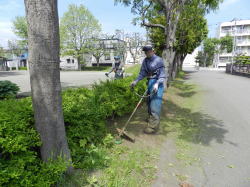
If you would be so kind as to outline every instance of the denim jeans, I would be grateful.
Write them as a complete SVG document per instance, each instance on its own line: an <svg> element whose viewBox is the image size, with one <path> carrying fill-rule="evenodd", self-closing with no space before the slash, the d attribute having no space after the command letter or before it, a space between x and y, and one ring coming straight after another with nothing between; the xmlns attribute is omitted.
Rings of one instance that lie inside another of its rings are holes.
<svg viewBox="0 0 250 187"><path fill-rule="evenodd" d="M157 81L157 79L149 79L148 84L148 93L151 94L152 94L148 99L148 103L147 101L148 106L148 110L150 118L149 119L149 127L155 129L159 128L160 120L161 111L162 101L164 90L164 86L163 84L159 84L158 90L157 93L153 94L152 95L154 85Z"/></svg>

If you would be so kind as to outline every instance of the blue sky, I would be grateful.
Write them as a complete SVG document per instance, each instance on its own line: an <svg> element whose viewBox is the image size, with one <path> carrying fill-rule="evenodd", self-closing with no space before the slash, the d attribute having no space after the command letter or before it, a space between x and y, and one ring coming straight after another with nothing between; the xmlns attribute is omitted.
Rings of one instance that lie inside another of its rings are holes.
<svg viewBox="0 0 250 187"><path fill-rule="evenodd" d="M134 15L132 15L129 8L121 5L114 6L114 0L58 0L59 6L59 16L61 17L66 10L67 10L68 4L72 3L77 4L83 3L94 15L100 22L102 24L103 32L108 33L113 33L115 29L122 29L126 32L142 32L146 33L144 29L137 26L132 25L131 22ZM207 17L210 31L209 35L214 36L216 28L220 22L226 21L230 21L234 18L245 19L250 19L250 4L249 0L224 0L224 3L220 4L220 9L215 12L213 12L206 16ZM16 38L11 29L12 25L11 23L13 19L17 16L21 16L25 15L24 5L23 0L0 0L0 45L6 47L7 41L10 39L14 39Z"/></svg>

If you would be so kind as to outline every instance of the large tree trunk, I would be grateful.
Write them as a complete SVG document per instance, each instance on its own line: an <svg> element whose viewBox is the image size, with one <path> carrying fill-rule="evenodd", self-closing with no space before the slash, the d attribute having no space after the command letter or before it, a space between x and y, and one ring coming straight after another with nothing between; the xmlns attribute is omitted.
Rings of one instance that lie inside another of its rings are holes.
<svg viewBox="0 0 250 187"><path fill-rule="evenodd" d="M175 54L175 52L171 49L164 49L162 55L162 57L164 61L166 72L166 73L168 77L168 81L174 80L172 79L173 65Z"/></svg>
<svg viewBox="0 0 250 187"><path fill-rule="evenodd" d="M81 56L77 55L77 60L78 66L78 70L81 71L81 64L80 61L81 63L80 57Z"/></svg>
<svg viewBox="0 0 250 187"><path fill-rule="evenodd" d="M159 3L163 5L165 10L164 11L166 19L165 38L165 48L163 51L163 52L162 56L165 62L166 70L168 74L168 81L174 80L173 79L173 77L172 77L174 69L174 61L175 55L174 44L176 40L176 35L177 25L184 5L187 0L182 0L174 2L168 0L164 0L162 1L158 0ZM175 9L173 7L173 3L178 3L174 5Z"/></svg>
<svg viewBox="0 0 250 187"><path fill-rule="evenodd" d="M29 57L30 75L30 79L34 112L35 120L35 126L40 135L42 143L41 150L41 154L42 160L46 161L56 159L60 156L70 161L71 157L70 152L66 138L62 106L60 77L59 64L59 29L57 5L57 0L25 0L25 4L28 24Z"/></svg>
<svg viewBox="0 0 250 187"><path fill-rule="evenodd" d="M182 71L183 69L183 63L187 55L188 54L183 54L180 59L179 70Z"/></svg>

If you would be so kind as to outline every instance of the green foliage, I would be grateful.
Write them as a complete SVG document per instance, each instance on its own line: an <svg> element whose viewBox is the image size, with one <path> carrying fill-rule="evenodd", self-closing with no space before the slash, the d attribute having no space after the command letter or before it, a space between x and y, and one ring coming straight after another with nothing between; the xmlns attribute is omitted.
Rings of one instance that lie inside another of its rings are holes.
<svg viewBox="0 0 250 187"><path fill-rule="evenodd" d="M205 11L203 7L201 7L199 1L193 1L193 2L186 5L182 13L179 21L177 26L176 37L176 42L175 47L178 53L185 54L191 54L201 43L207 36L208 32L207 21L205 17Z"/></svg>
<svg viewBox="0 0 250 187"><path fill-rule="evenodd" d="M242 55L238 56L235 58L235 63L238 64L247 65L245 64L250 64L250 56Z"/></svg>
<svg viewBox="0 0 250 187"><path fill-rule="evenodd" d="M206 38L203 43L204 48L203 51L204 49L205 58L205 62L206 66L208 66L212 64L214 59L215 54L219 52L218 46L220 42L219 39L215 38Z"/></svg>
<svg viewBox="0 0 250 187"><path fill-rule="evenodd" d="M4 51L3 47L0 46L0 57L5 57L5 51Z"/></svg>
<svg viewBox="0 0 250 187"><path fill-rule="evenodd" d="M228 35L227 36L220 38L220 49L221 51L226 50L227 53L231 53L233 50L233 37Z"/></svg>
<svg viewBox="0 0 250 187"><path fill-rule="evenodd" d="M82 67L81 70L84 71L107 71L112 67L103 66L95 67L97 66L93 66L91 67Z"/></svg>
<svg viewBox="0 0 250 187"><path fill-rule="evenodd" d="M8 100L0 101L0 186L50 186L56 182L59 178L62 172L65 171L65 164L59 160L55 162L43 163L38 157L39 152L38 151L41 144L38 134L33 126L34 122L33 115L31 99L27 97L26 99L12 100Z"/></svg>
<svg viewBox="0 0 250 187"><path fill-rule="evenodd" d="M70 55L74 56L80 60L80 56L82 56L81 54L87 50L87 46L86 45L91 38L94 37L99 34L101 30L101 26L98 21L88 9L82 5L76 6L78 5L70 4L67 12L65 12L60 22L60 30L61 44L62 54L65 55Z"/></svg>
<svg viewBox="0 0 250 187"><path fill-rule="evenodd" d="M151 38L152 42L154 45L154 49L157 55L161 56L164 48L165 46L165 40L164 31L160 28L155 28L150 30L149 37ZM166 19L164 15L159 15L155 17L152 17L149 21L155 24L162 24L164 25L166 21Z"/></svg>
<svg viewBox="0 0 250 187"><path fill-rule="evenodd" d="M6 80L7 81L0 81L0 99L11 98L11 97L15 97L19 90L19 88L16 84Z"/></svg>
<svg viewBox="0 0 250 187"><path fill-rule="evenodd" d="M233 48L233 38L230 36L226 36L219 39L217 38L206 38L203 43L203 51L199 53L196 59L197 59L197 62L201 64L201 62L204 66L208 66L212 64L214 59L215 54L225 51L229 53L232 52Z"/></svg>
<svg viewBox="0 0 250 187"><path fill-rule="evenodd" d="M185 54L191 53L196 49L207 36L208 33L207 22L205 18L205 7L200 5L200 1L192 1L192 3L189 3L184 7L177 25L176 35L175 50L180 54L187 55ZM165 46L165 34L163 29L159 28L151 28L150 31L150 37L155 46L156 54L161 55L163 50ZM155 15L148 19L151 23L156 24L166 25L166 19L165 15L158 13ZM160 8L156 6L156 10Z"/></svg>
<svg viewBox="0 0 250 187"><path fill-rule="evenodd" d="M140 23L147 26L150 32L150 37L155 45L156 53L161 56L163 50L168 44L166 39L172 36L170 35L177 34L173 39L175 43L175 48L182 53L191 53L201 42L206 36L208 32L206 19L204 18L205 14L218 8L219 4L223 0L193 0L183 5L184 7L180 8L181 4L181 1L175 1L171 2L158 0L153 1L145 0L115 0L115 3L121 3L126 6L130 6L132 14L138 15L138 17L134 19L134 23ZM180 11L180 19L179 21L175 18L179 17L178 10ZM173 28L177 25L177 32ZM158 26L152 26L151 24L158 24ZM144 24L148 21L150 24ZM168 32L172 30L174 33ZM163 2L169 2L166 4ZM179 23L175 23L176 20Z"/></svg>
<svg viewBox="0 0 250 187"><path fill-rule="evenodd" d="M105 123L105 119L114 115L121 116L133 110L134 105L139 99L130 91L129 84L132 80L132 77L121 80L115 80L103 82L99 84L94 85L92 91L84 88L76 89L70 89L64 92L63 97L63 104L64 116L67 130L67 134L70 150L71 148L71 153L75 167L80 168L88 168L88 169L102 165L99 163L94 163L93 159L96 160L104 160L100 158L104 154L96 148L97 144L103 141L107 132L106 130ZM146 86L142 82L137 88L137 92L143 93Z"/></svg>
<svg viewBox="0 0 250 187"><path fill-rule="evenodd" d="M196 62L197 64L198 62L199 66L207 67L205 66L207 66L205 62L206 62L206 59L204 54L203 51L198 51L198 53L196 57L195 56Z"/></svg>
<svg viewBox="0 0 250 187"><path fill-rule="evenodd" d="M130 90L129 85L134 77L129 77L122 80L113 80L94 85L92 90L84 88L66 90L63 94L63 105L64 117L68 141L71 152L74 168L94 169L104 167L109 164L110 159L107 155L108 148L113 147L113 137L107 131L105 123L106 119L114 115L120 116L124 114L132 111L135 104L139 98L134 95ZM12 99L0 101L0 186L50 186L61 180L68 164L63 159L59 158L55 161L46 163L42 162L40 158L39 148L41 143L38 133L34 128L34 121L31 98L15 100ZM141 82L136 89L139 92L143 93L146 88L146 84Z"/></svg>
<svg viewBox="0 0 250 187"><path fill-rule="evenodd" d="M27 70L27 67L19 67L19 70Z"/></svg>
<svg viewBox="0 0 250 187"><path fill-rule="evenodd" d="M17 16L13 21L13 32L22 40L18 41L18 43L21 47L27 47L28 45L28 30L27 21L25 16Z"/></svg>

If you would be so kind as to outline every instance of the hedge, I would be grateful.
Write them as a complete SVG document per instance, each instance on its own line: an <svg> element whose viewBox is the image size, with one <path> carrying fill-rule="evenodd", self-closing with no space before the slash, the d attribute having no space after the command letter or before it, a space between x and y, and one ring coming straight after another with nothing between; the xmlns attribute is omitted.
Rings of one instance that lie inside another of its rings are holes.
<svg viewBox="0 0 250 187"><path fill-rule="evenodd" d="M0 99L12 98L16 96L16 95L20 89L19 88L16 84L11 82L11 81L6 80L4 81L0 81Z"/></svg>
<svg viewBox="0 0 250 187"><path fill-rule="evenodd" d="M134 77L129 77L122 80L110 80L93 86L92 90L84 88L70 89L63 92L63 107L66 129L67 137L72 156L73 162L75 168L90 169L98 166L93 157L97 157L101 155L95 151L97 145L105 143L107 134L106 119L114 115L120 116L132 111L132 110L139 98L134 95L129 89L129 85ZM41 144L39 136L34 127L34 122L31 98L27 98L18 100L14 99L0 101L0 186L50 186L59 180L66 168L66 164L62 160L46 163L41 161L39 153L39 147ZM136 90L143 93L146 86L144 83L140 83Z"/></svg>

